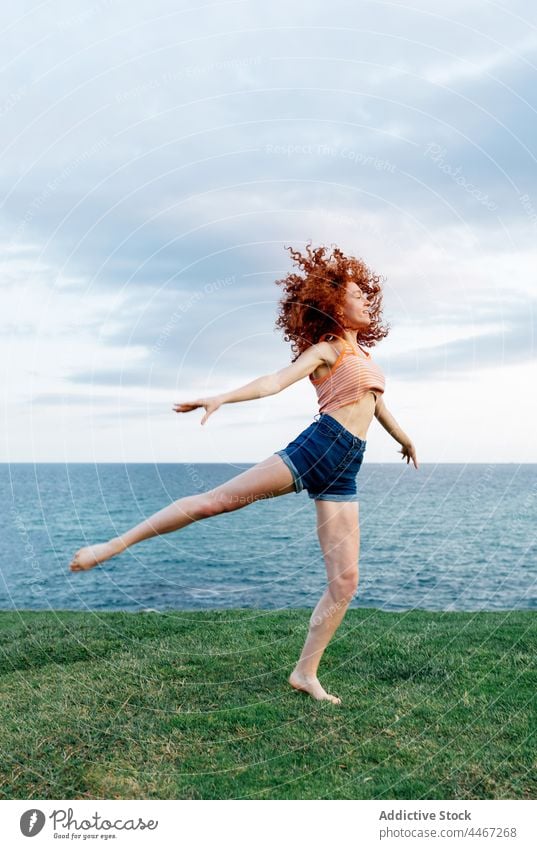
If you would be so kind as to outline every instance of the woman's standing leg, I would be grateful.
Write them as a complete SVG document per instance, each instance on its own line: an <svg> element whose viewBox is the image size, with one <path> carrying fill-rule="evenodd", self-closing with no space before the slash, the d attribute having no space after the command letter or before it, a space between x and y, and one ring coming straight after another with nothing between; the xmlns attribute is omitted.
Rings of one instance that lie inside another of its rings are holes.
<svg viewBox="0 0 537 849"><path fill-rule="evenodd" d="M343 502L316 500L317 514L317 529L327 571L328 586L311 616L309 632L300 657L295 668L289 677L289 683L297 689L304 690L317 699L327 699L337 704L341 703L340 699L326 692L317 678L317 670L324 650L343 619L349 604L357 590L359 577L359 556L360 538L358 502Z"/></svg>
<svg viewBox="0 0 537 849"><path fill-rule="evenodd" d="M290 470L278 454L273 454L264 460L222 484L206 492L180 498L134 527L108 542L84 547L76 552L70 564L71 571L87 570L120 553L129 547L143 540L175 531L196 521L223 513L233 511L262 498L270 498L295 492L293 477Z"/></svg>

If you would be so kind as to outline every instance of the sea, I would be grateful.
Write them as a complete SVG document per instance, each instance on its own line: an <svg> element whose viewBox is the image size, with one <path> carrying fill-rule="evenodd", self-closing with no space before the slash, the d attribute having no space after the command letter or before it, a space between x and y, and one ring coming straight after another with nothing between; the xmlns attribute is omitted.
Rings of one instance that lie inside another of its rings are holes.
<svg viewBox="0 0 537 849"><path fill-rule="evenodd" d="M305 491L257 501L232 512L197 521L179 531L146 540L89 571L73 573L67 567L77 548L116 536L177 499L212 488L250 467L250 463L106 464L78 463L0 464L0 610L157 611L245 608L280 609L314 607L326 587L326 572L317 533L316 507ZM364 463L359 473L360 585L350 607L371 607L385 610L476 611L537 610L537 464L496 463L421 463L418 470L404 463Z"/></svg>

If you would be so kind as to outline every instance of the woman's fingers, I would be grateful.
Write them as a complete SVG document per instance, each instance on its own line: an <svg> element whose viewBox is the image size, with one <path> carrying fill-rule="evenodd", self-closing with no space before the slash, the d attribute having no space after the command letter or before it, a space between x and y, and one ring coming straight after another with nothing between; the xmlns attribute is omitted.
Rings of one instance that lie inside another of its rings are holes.
<svg viewBox="0 0 537 849"><path fill-rule="evenodd" d="M406 459L407 465L409 464L410 460L412 460L416 469L418 469L418 465L416 455L415 448L413 444L401 446L401 448L397 450L402 454L402 459Z"/></svg>
<svg viewBox="0 0 537 849"><path fill-rule="evenodd" d="M201 406L201 403L197 401L192 401L194 402L189 402L177 403L173 406L173 410L177 412L188 412L193 410Z"/></svg>
<svg viewBox="0 0 537 849"><path fill-rule="evenodd" d="M416 469L418 469L418 465L414 445L410 446L408 450L408 455L407 462L408 464L411 458Z"/></svg>
<svg viewBox="0 0 537 849"><path fill-rule="evenodd" d="M205 424L209 416L213 412L220 406L220 403L211 399L202 398L189 402L176 403L173 407L173 411L180 413L183 413L191 411L201 407L205 407L205 413L201 420L200 424Z"/></svg>

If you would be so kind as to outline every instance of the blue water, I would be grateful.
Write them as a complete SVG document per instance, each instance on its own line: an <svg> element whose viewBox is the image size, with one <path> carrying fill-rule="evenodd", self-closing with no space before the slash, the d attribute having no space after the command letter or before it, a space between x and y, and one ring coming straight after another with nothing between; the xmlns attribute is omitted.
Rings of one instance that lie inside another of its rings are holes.
<svg viewBox="0 0 537 849"><path fill-rule="evenodd" d="M236 511L191 524L178 532L147 540L88 572L71 573L67 566L76 548L115 536L181 496L204 491L238 474L251 464L22 464L0 465L0 526L2 545L0 584L0 609L122 610L126 611L244 607L268 608L313 607L325 588L324 564L316 531L315 503L303 492L259 501ZM408 465L364 463L359 473L361 545L360 550L360 587L351 607L376 607L388 610L484 610L537 609L537 555L536 550L537 464L421 464L418 471Z"/></svg>

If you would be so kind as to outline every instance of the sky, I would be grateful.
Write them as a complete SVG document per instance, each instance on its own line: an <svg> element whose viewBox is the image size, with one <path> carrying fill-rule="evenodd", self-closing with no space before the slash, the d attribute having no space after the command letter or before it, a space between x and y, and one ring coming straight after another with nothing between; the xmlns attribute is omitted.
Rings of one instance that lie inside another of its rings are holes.
<svg viewBox="0 0 537 849"><path fill-rule="evenodd" d="M0 144L0 361L3 367L1 462L258 462L284 446L312 421L317 409L315 390L307 378L269 398L224 405L201 427L202 411L174 414L172 404L230 390L290 364L293 352L275 323L281 288L274 283L294 268L286 246L335 245L364 261L383 281L384 314L391 333L371 351L386 375L385 404L415 445L419 463L537 463L535 428L537 257L537 8L529 2L342 2L219 2L213 3L52 0L1 7ZM398 445L374 419L367 436L369 462L399 462Z"/></svg>

